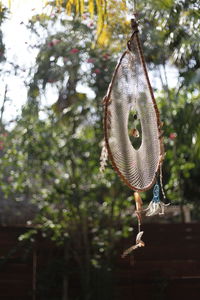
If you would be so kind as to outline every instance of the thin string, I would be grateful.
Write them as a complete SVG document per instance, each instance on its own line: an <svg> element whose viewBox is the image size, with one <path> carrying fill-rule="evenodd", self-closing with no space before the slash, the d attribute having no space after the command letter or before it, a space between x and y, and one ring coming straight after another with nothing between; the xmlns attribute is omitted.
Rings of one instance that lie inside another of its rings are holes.
<svg viewBox="0 0 200 300"><path fill-rule="evenodd" d="M163 185L163 178L162 167L162 163L160 166L160 184L161 190L163 197L164 200L166 200L166 197Z"/></svg>
<svg viewBox="0 0 200 300"><path fill-rule="evenodd" d="M137 4L137 1L135 0L133 2L133 11L134 19L137 20L138 18Z"/></svg>
<svg viewBox="0 0 200 300"><path fill-rule="evenodd" d="M137 3L137 1L135 0L133 1L134 7L134 11L136 11Z"/></svg>

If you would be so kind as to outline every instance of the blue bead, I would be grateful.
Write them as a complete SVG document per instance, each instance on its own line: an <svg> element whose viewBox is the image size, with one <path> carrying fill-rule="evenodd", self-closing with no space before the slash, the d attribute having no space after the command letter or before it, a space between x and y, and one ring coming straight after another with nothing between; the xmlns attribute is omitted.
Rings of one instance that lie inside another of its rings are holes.
<svg viewBox="0 0 200 300"><path fill-rule="evenodd" d="M160 190L159 185L156 183L153 189L153 197L152 201L156 203L160 202L159 194Z"/></svg>

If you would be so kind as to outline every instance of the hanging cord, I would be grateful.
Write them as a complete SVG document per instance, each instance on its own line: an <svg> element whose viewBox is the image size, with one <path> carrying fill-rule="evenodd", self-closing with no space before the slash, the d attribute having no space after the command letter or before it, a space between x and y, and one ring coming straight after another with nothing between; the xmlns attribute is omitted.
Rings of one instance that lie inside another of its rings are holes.
<svg viewBox="0 0 200 300"><path fill-rule="evenodd" d="M127 46L130 51L131 51L131 42L133 39L135 34L139 32L138 29L138 22L137 24L138 16L137 8L137 4L136 0L134 0L133 5L133 17L131 18L131 22L132 34L128 42L127 41Z"/></svg>
<svg viewBox="0 0 200 300"><path fill-rule="evenodd" d="M124 258L133 251L137 249L137 248L144 247L145 245L145 243L141 239L144 232L142 231L141 230L142 216L141 218L142 206L142 200L138 192L134 192L134 198L136 207L136 211L135 212L137 217L138 227L138 232L136 237L136 241L134 245L131 246L131 247L124 251L121 257Z"/></svg>
<svg viewBox="0 0 200 300"><path fill-rule="evenodd" d="M166 197L163 184L163 178L162 165L160 165L160 182L161 192L163 197L164 203L166 201Z"/></svg>
<svg viewBox="0 0 200 300"><path fill-rule="evenodd" d="M138 24L135 19L134 17L132 20L131 18L131 25L132 31L133 31L131 36L127 43L127 48L130 50L128 51L132 51L131 46L131 42L134 38L135 35L139 32L138 28Z"/></svg>
<svg viewBox="0 0 200 300"><path fill-rule="evenodd" d="M135 20L137 20L139 16L137 9L137 1L135 0L133 2L133 15Z"/></svg>
<svg viewBox="0 0 200 300"><path fill-rule="evenodd" d="M171 203L167 198L164 190L163 181L163 176L162 167L162 163L160 166L160 182L161 192L163 197L163 201L166 207L167 206L171 204Z"/></svg>

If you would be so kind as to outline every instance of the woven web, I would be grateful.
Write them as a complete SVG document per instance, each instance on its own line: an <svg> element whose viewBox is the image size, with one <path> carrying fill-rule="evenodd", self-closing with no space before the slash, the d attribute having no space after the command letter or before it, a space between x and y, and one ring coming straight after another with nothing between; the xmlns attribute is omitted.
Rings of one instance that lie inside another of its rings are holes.
<svg viewBox="0 0 200 300"><path fill-rule="evenodd" d="M107 145L108 151L115 169L129 187L135 190L142 191L149 189L154 182L159 167L161 151L161 143L159 138L160 132L158 127L159 119L157 108L153 100L147 80L141 59L136 37L132 39L130 46L131 51L127 50L123 55L115 71L114 76L108 91L105 112L105 138ZM137 148L134 143L134 137L130 137L130 129L132 125L135 128L138 121L140 129L140 144ZM137 121L131 120L130 116L136 113Z"/></svg>

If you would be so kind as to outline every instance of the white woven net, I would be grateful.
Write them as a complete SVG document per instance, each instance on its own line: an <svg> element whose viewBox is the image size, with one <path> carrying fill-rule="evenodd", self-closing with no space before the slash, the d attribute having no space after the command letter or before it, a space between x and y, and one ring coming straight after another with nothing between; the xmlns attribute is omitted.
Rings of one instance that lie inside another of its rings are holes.
<svg viewBox="0 0 200 300"><path fill-rule="evenodd" d="M159 137L160 134L158 126L158 115L155 104L153 101L141 58L136 39L134 38L131 43L131 51L127 50L123 55L117 67L112 81L108 91L108 98L105 116L105 135L110 156L113 164L116 170L122 178L132 189L140 191L149 189L154 182L159 166L161 151L161 145ZM139 146L136 147L138 137L131 136L130 131L131 126L135 130L140 131ZM135 115L137 120L131 122L131 115ZM136 141L134 144L134 138Z"/></svg>

